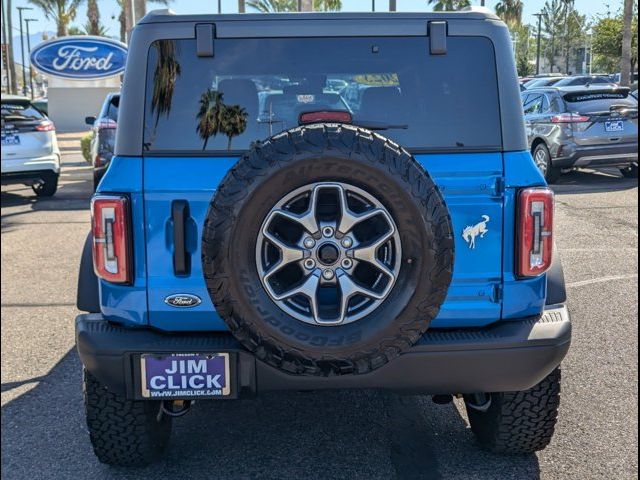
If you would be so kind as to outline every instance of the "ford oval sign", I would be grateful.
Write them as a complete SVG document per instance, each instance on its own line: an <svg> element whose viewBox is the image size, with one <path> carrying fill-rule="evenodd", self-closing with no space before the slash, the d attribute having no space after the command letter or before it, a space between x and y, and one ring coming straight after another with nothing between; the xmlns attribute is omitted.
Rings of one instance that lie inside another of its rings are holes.
<svg viewBox="0 0 640 480"><path fill-rule="evenodd" d="M190 294L174 294L165 298L164 302L171 306L181 308L187 308L194 307L200 304L201 300L198 296Z"/></svg>
<svg viewBox="0 0 640 480"><path fill-rule="evenodd" d="M30 57L32 65L43 73L63 78L80 80L85 79L96 79L114 76L124 71L127 53L126 45L120 42L106 38L91 36L68 36L44 42L35 47Z"/></svg>

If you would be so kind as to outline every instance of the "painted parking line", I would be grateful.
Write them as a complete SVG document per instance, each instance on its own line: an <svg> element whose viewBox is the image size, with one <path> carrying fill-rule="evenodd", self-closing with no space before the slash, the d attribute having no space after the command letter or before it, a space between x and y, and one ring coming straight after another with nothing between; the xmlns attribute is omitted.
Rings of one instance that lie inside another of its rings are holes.
<svg viewBox="0 0 640 480"><path fill-rule="evenodd" d="M567 283L565 287L570 288L579 287L594 284L607 282L614 281L632 279L637 279L639 274L630 274L628 275L608 276L591 279L580 281Z"/></svg>

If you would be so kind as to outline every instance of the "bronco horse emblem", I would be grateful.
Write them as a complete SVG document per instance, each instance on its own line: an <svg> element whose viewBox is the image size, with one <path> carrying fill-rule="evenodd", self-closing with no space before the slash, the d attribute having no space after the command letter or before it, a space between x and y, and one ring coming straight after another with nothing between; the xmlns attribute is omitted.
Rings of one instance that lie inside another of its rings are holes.
<svg viewBox="0 0 640 480"><path fill-rule="evenodd" d="M481 239L488 231L487 224L491 218L487 215L482 215L483 220L475 225L465 227L462 233L463 238L468 244L470 249L475 249L476 241L476 237L479 235Z"/></svg>

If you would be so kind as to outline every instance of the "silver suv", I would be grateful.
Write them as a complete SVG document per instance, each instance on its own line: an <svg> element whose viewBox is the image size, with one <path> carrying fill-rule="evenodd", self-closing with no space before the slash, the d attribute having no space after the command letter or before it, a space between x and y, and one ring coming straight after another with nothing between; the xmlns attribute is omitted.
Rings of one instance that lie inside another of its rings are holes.
<svg viewBox="0 0 640 480"><path fill-rule="evenodd" d="M638 102L630 93L629 88L603 85L591 85L593 86L549 87L527 90L521 93L524 111L527 135L535 162L545 176L548 182L554 182L560 177L562 170L577 167L618 167L624 176L637 178L638 170Z"/></svg>

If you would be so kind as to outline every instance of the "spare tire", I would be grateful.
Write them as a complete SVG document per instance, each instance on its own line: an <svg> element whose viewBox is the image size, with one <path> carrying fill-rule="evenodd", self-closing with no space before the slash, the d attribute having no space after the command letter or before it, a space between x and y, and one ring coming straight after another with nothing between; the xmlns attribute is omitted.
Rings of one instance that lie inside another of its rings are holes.
<svg viewBox="0 0 640 480"><path fill-rule="evenodd" d="M289 130L254 145L223 178L209 208L203 232L202 257L205 280L213 303L235 337L261 360L288 373L322 376L365 373L382 366L412 346L426 330L445 299L452 275L454 252L451 221L444 200L429 175L408 152L383 136L349 125L317 124Z"/></svg>

